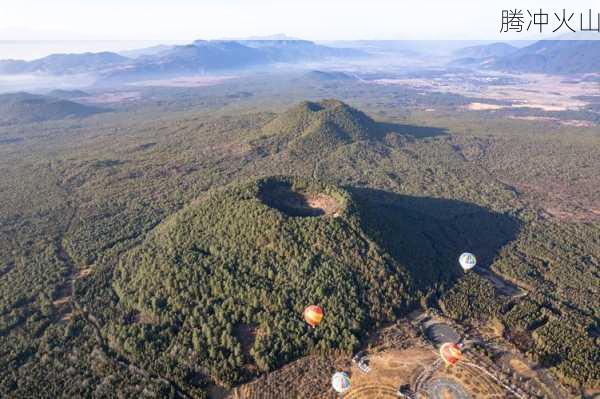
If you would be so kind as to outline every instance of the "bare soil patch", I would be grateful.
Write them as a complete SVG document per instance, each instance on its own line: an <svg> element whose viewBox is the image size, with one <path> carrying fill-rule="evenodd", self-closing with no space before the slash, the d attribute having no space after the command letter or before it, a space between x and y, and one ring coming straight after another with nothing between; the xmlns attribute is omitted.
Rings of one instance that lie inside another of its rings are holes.
<svg viewBox="0 0 600 399"><path fill-rule="evenodd" d="M159 322L158 318L154 315L146 312L138 312L140 313L136 313L133 317L133 321L134 323L145 324L158 324Z"/></svg>
<svg viewBox="0 0 600 399"><path fill-rule="evenodd" d="M69 302L70 298L71 297L64 297L57 299L52 302L54 306L60 306L65 304Z"/></svg>
<svg viewBox="0 0 600 399"><path fill-rule="evenodd" d="M378 331L363 354L367 356L370 370L366 372L344 355L328 358L313 356L304 357L254 381L234 389L229 396L233 398L342 398L346 399L397 398L399 389L415 398L455 399L476 398L492 399L505 398L526 398L532 392L539 392L550 398L567 397L555 392L553 381L546 379L535 366L505 347L499 348L502 353L495 361L476 350L466 349L460 362L454 367L445 366L435 347L415 334L417 330L414 324L405 322L392 325ZM351 389L343 395L336 395L329 384L333 371L345 371L350 375Z"/></svg>
<svg viewBox="0 0 600 399"><path fill-rule="evenodd" d="M536 375L534 371L526 364L519 359L515 357L514 357L509 360L509 363L511 367L511 368L520 374L530 378L534 378Z"/></svg>
<svg viewBox="0 0 600 399"><path fill-rule="evenodd" d="M320 193L316 194L310 194L305 196L306 202L309 208L314 209L322 210L325 215L334 215L339 211L341 207L339 203L332 197L325 194Z"/></svg>
<svg viewBox="0 0 600 399"><path fill-rule="evenodd" d="M375 354L369 358L371 369L370 373L364 373L354 365L351 370L351 390L343 397L356 399L361 398L397 398L396 390L401 386L410 386L413 390L417 387L418 397L445 398L457 399L470 397L487 398L512 397L507 395L506 390L493 379L479 370L467 356L454 367L447 367L443 365L436 351L432 348L424 346L415 346L402 350L390 350Z"/></svg>
<svg viewBox="0 0 600 399"><path fill-rule="evenodd" d="M331 375L337 370L349 369L349 361L332 357L308 356L297 360L267 375L263 376L252 382L241 386L233 390L230 394L229 398L301 398L306 399L315 398L332 398L334 393L330 385Z"/></svg>
<svg viewBox="0 0 600 399"><path fill-rule="evenodd" d="M437 360L437 354L431 349L420 347L415 347L404 350L391 350L374 354L369 357L369 363L371 370L369 373L364 373L354 364L351 370L351 388L345 397L348 398L369 398L373 397L386 398L393 398L397 397L396 392L399 386L409 384L414 385L418 377L432 364Z"/></svg>
<svg viewBox="0 0 600 399"><path fill-rule="evenodd" d="M85 268L87 269L82 269L75 275L75 279L78 279L86 277L91 274L92 270L92 268Z"/></svg>
<svg viewBox="0 0 600 399"><path fill-rule="evenodd" d="M260 199L267 205L280 211L289 216L300 217L331 216L338 216L344 206L334 197L324 193L309 193L298 191L294 191L290 186L284 185L280 185L266 189L261 192Z"/></svg>
<svg viewBox="0 0 600 399"><path fill-rule="evenodd" d="M69 281L59 286L54 296L53 305L59 307L60 307L66 304L70 301L72 294L72 289L71 282Z"/></svg>

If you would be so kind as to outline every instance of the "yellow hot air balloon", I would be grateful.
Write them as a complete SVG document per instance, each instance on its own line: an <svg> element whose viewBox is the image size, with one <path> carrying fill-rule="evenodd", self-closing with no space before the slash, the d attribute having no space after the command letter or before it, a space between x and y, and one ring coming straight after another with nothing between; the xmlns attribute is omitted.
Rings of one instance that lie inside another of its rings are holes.
<svg viewBox="0 0 600 399"><path fill-rule="evenodd" d="M305 320L311 327L315 328L321 321L323 317L323 312L322 308L316 305L311 305L306 307L303 314Z"/></svg>
<svg viewBox="0 0 600 399"><path fill-rule="evenodd" d="M448 343L444 343L440 348L440 355L443 360L447 365L454 366L461 359L462 353L459 345L455 343L450 342Z"/></svg>

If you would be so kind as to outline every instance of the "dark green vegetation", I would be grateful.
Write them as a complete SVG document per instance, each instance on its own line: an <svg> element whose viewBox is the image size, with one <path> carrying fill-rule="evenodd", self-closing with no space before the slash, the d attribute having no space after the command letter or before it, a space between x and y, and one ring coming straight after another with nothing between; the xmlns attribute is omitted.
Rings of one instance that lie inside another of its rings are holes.
<svg viewBox="0 0 600 399"><path fill-rule="evenodd" d="M143 244L125 255L116 271L114 287L132 322L113 326L115 337L128 354L139 357L151 365L164 357L173 358L171 348L181 348L174 358L180 361L179 368L229 385L249 377L245 365L262 372L271 370L312 351L342 350L349 353L357 347L361 335L370 327L392 319L416 299L412 281L406 269L377 246L361 229L361 220L352 197L344 190L302 179L267 179L211 194L197 205L187 208L157 228ZM291 191L330 195L344 207L339 216L289 216L264 204L259 198L292 186ZM301 317L304 306L318 302L328 315L319 328L312 330ZM140 317L154 322L139 322ZM241 348L249 341L245 352Z"/></svg>
<svg viewBox="0 0 600 399"><path fill-rule="evenodd" d="M196 91L148 89L140 103L89 118L0 127L0 397L178 396L204 396L207 383L236 383L310 351L349 350L379 324L414 305L439 306L466 323L492 312L506 325L506 337L569 383L598 386L598 274L600 226L590 210L597 199L600 145L597 128L584 129L456 111L470 99L440 93L421 95L411 89L374 86L350 81L321 82L259 79ZM264 204L280 203L281 193L260 191L264 176L283 175L301 176L294 182L331 193L342 214L301 217L286 215L315 202L290 200L282 212ZM528 292L518 300L501 296L482 275L470 273L463 279L455 259L466 249L478 254L480 267L498 272ZM320 329L308 330L300 318L304 303L323 301L327 317ZM337 101L300 103L302 99L341 97L366 113ZM548 205L559 202L572 214L552 216ZM420 112L434 106L437 112Z"/></svg>
<svg viewBox="0 0 600 399"><path fill-rule="evenodd" d="M470 274L443 296L440 302L442 309L450 316L461 321L486 319L492 317L499 319L505 326L505 336L533 360L556 371L563 382L574 385L596 386L600 377L600 369L596 366L600 360L600 352L597 341L598 323L598 262L595 258L600 251L600 244L598 227L566 223L561 226L547 222L527 224L517 240L503 248L501 257L493 264L492 268L528 291L528 297L511 298L501 295L491 283L475 274Z"/></svg>
<svg viewBox="0 0 600 399"><path fill-rule="evenodd" d="M66 100L45 96L35 95L27 93L0 94L0 125L37 122L60 119L71 117L83 117L106 111L100 108L81 104Z"/></svg>
<svg viewBox="0 0 600 399"><path fill-rule="evenodd" d="M377 138L382 132L374 121L363 113L337 100L327 100L320 102L305 102L287 111L266 125L262 130L263 134L260 139L270 138L273 143L268 145L276 150L285 146L290 149L295 155L304 156L316 155L329 152L342 145L371 138Z"/></svg>
<svg viewBox="0 0 600 399"><path fill-rule="evenodd" d="M168 358L182 359L177 367L228 385L248 378L248 370L269 371L309 352L339 350L350 354L367 332L416 305L420 299L453 281L460 273L451 260L458 246L469 244L491 253L509 238L501 231L516 232L516 223L481 209L450 201L404 197L366 189L348 191L304 179L270 178L212 194L158 226L143 244L125 255L116 270L114 287L126 314L127 323L111 327L112 333L127 353L139 358L150 366L168 352ZM338 204L336 213L319 217L296 205L300 196L325 202L325 197ZM314 331L300 318L304 307L314 303L321 305L326 313L325 321ZM479 220L483 228L499 230L485 239L461 232L471 218ZM443 209L447 212L472 212L465 221L445 221L427 214L435 209ZM182 348L175 357L169 348ZM242 349L246 341L246 354Z"/></svg>
<svg viewBox="0 0 600 399"><path fill-rule="evenodd" d="M500 301L492 283L485 279L474 273L468 273L461 281L452 287L440 300L439 305L445 314L459 321L464 321L470 319L486 318L498 313L503 303Z"/></svg>

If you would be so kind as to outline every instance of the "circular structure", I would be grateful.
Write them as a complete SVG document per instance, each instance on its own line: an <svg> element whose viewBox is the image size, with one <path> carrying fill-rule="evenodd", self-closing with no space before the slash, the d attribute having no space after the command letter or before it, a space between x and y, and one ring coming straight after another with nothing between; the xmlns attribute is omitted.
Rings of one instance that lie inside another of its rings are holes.
<svg viewBox="0 0 600 399"><path fill-rule="evenodd" d="M470 399L471 397L462 386L462 385L455 380L447 378L438 378L428 382L424 389L427 398L434 399Z"/></svg>
<svg viewBox="0 0 600 399"><path fill-rule="evenodd" d="M344 395L344 399L382 399L403 397L417 399L431 398L450 399L476 398L497 399L517 397L500 381L494 375L494 370L487 370L489 365L484 362L480 365L473 363L464 357L453 367L445 367L444 362L437 353L433 352L429 346L412 345L408 348L399 350L394 348L372 353L370 357L371 369L369 373L362 373L355 362L352 366L352 374L351 388Z"/></svg>
<svg viewBox="0 0 600 399"><path fill-rule="evenodd" d="M341 199L336 197L335 193L326 193L326 186L320 186L316 185L310 188L295 188L290 182L273 182L263 186L259 194L259 198L268 206L279 211L288 216L297 217L311 217L334 216L339 215L342 211L344 207Z"/></svg>
<svg viewBox="0 0 600 399"><path fill-rule="evenodd" d="M460 348L456 343L444 343L440 348L440 355L446 364L453 366L459 361L462 355Z"/></svg>
<svg viewBox="0 0 600 399"><path fill-rule="evenodd" d="M385 399L398 399L397 388L393 386L382 384L372 384L370 385L362 385L356 389L353 389L347 393L344 397L346 399L368 399L372 398Z"/></svg>
<svg viewBox="0 0 600 399"><path fill-rule="evenodd" d="M337 372L332 376L331 383L334 390L339 393L343 393L347 392L350 388L350 379L347 373L343 372Z"/></svg>
<svg viewBox="0 0 600 399"><path fill-rule="evenodd" d="M462 254L461 254L459 258L459 262L464 271L466 271L472 269L476 264L476 257L472 253L466 252Z"/></svg>
<svg viewBox="0 0 600 399"><path fill-rule="evenodd" d="M321 321L323 317L323 311L321 307L315 305L311 305L306 307L303 314L305 320L311 327L315 328Z"/></svg>

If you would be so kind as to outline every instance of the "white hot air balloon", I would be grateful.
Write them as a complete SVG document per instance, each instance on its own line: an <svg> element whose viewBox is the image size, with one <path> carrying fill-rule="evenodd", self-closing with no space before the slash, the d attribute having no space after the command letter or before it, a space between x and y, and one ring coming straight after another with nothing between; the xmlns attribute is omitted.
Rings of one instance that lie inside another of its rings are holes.
<svg viewBox="0 0 600 399"><path fill-rule="evenodd" d="M337 392L341 394L347 392L350 388L350 379L347 373L343 372L336 372L332 377L331 382L333 389Z"/></svg>
<svg viewBox="0 0 600 399"><path fill-rule="evenodd" d="M461 254L459 258L459 262L464 271L467 271L475 267L476 263L476 256L471 253L466 252L462 254Z"/></svg>

